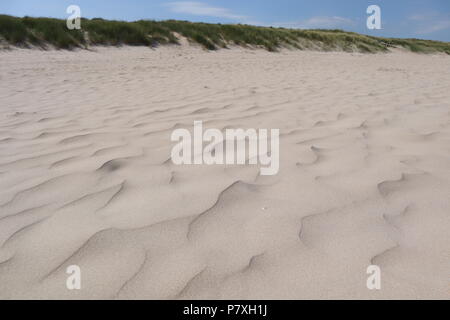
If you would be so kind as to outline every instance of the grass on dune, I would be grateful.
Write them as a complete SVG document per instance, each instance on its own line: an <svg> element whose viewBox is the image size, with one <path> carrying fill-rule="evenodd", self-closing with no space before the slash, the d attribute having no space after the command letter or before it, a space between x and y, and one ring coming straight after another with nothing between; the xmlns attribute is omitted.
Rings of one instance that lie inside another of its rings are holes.
<svg viewBox="0 0 450 320"><path fill-rule="evenodd" d="M9 16L0 15L0 35L10 44L19 46L28 44L41 45L48 43L58 48L68 49L75 47L79 47L85 44L84 35L81 30L68 30L66 26L66 22L62 20L49 18L31 18L27 17L21 18L17 18Z"/></svg>
<svg viewBox="0 0 450 320"><path fill-rule="evenodd" d="M68 30L65 20L49 18L37 18L27 17L21 18L4 15L0 15L0 37L10 45L28 47L32 45L45 48L51 45L60 49L85 48L91 45L123 45L154 46L162 44L178 44L176 33L185 37L190 41L197 43L210 51L235 45L247 47L260 47L270 51L276 51L283 47L298 49L312 49L326 51L340 51L372 53L383 52L393 47L402 47L413 52L423 53L440 52L450 53L450 43L444 42L413 39L394 39L368 36L340 30L302 30L242 25L196 23L175 20L159 21L143 20L132 22L106 20L99 18L81 20L82 30Z"/></svg>

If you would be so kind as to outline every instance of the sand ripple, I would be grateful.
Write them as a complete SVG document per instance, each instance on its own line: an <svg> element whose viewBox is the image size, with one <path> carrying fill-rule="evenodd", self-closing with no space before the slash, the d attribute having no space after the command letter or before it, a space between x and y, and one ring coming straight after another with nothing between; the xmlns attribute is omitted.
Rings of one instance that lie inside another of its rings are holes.
<svg viewBox="0 0 450 320"><path fill-rule="evenodd" d="M450 271L448 231L450 227L450 60L447 56L400 53L369 55L339 53L246 51L238 49L209 52L184 47L153 50L141 48L101 49L97 52L45 52L30 50L0 53L1 96L0 125L0 298L202 299L229 298L299 299L306 298L450 298L448 290ZM206 128L280 128L280 173L273 177L258 176L258 167L226 166L174 166L170 160L170 134L175 128L192 127L194 120L202 120ZM382 267L382 291L369 291L366 287L366 267L372 263ZM74 263L82 269L82 291L67 291L65 268Z"/></svg>

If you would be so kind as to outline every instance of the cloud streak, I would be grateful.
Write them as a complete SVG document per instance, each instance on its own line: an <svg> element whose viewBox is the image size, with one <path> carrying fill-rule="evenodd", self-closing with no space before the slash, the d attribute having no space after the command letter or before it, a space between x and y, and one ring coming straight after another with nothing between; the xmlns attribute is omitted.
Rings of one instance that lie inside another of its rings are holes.
<svg viewBox="0 0 450 320"><path fill-rule="evenodd" d="M312 17L308 19L298 21L288 22L282 22L274 23L273 26L279 27L301 29L309 29L328 28L326 29L335 28L339 28L355 26L356 22L350 19L342 17L336 16L318 16L316 17Z"/></svg>
<svg viewBox="0 0 450 320"><path fill-rule="evenodd" d="M171 2L165 5L173 12L198 16L207 16L211 17L222 18L239 21L240 20L245 20L249 17L233 13L231 10L224 8L218 7L214 7L207 4L201 2L191 1L178 1L174 2Z"/></svg>
<svg viewBox="0 0 450 320"><path fill-rule="evenodd" d="M426 14L417 14L409 17L409 21L417 25L416 34L423 35L450 29L450 14L445 15L437 13L430 13Z"/></svg>

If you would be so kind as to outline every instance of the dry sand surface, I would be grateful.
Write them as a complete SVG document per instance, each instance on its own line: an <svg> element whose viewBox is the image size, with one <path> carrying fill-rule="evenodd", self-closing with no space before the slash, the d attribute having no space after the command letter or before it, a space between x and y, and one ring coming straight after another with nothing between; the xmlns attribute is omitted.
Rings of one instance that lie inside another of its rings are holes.
<svg viewBox="0 0 450 320"><path fill-rule="evenodd" d="M209 52L184 46L155 49L126 47L73 52L59 51L17 50L0 52L0 298L101 299L217 299L402 298L450 299L450 57L398 52L372 55L290 51L275 53L238 49ZM208 128L280 128L280 172L274 176L260 176L258 166L192 165L177 166L172 163L170 136L174 128L192 128L194 120L202 120ZM382 289L371 291L366 288L366 268L373 263L381 267ZM79 264L82 272L82 290L66 289L66 267Z"/></svg>

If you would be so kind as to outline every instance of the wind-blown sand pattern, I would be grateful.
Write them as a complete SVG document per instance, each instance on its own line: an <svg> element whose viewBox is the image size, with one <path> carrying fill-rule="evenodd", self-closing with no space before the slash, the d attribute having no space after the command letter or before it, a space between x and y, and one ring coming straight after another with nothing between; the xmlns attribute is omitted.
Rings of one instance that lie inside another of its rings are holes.
<svg viewBox="0 0 450 320"><path fill-rule="evenodd" d="M72 52L60 51L16 50L0 53L0 298L77 299L248 299L331 299L450 298L450 57L442 55L423 55L400 52L373 55L286 51L276 53L238 49L209 52L184 46L176 48L122 48ZM258 166L174 166L170 159L172 129L192 127L194 120L203 120L204 126L214 128L280 128L280 173L275 176L260 176ZM373 263L381 267L383 288L371 292L366 286L366 268ZM68 265L80 265L82 273L82 289L70 291L66 287Z"/></svg>

